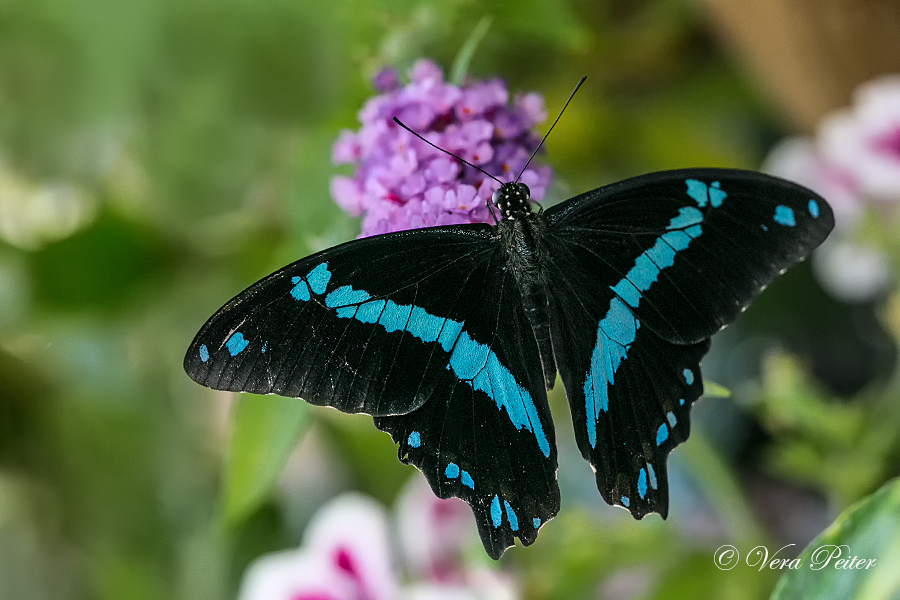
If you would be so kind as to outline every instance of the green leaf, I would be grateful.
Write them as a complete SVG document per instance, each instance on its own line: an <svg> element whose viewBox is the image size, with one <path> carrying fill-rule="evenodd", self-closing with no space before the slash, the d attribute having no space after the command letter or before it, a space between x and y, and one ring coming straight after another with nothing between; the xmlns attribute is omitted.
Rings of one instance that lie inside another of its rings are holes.
<svg viewBox="0 0 900 600"><path fill-rule="evenodd" d="M462 84L472 58L481 41L489 29L492 21L492 18L486 16L481 19L467 38L456 57L453 64L449 81L458 86Z"/></svg>
<svg viewBox="0 0 900 600"><path fill-rule="evenodd" d="M276 482L309 417L310 409L306 403L298 399L248 394L241 394L232 411L231 438L224 466L224 521L231 526L245 518L261 504Z"/></svg>
<svg viewBox="0 0 900 600"><path fill-rule="evenodd" d="M704 396L708 397L723 398L728 398L732 396L732 393L730 389L715 382L704 379L703 383L704 385Z"/></svg>
<svg viewBox="0 0 900 600"><path fill-rule="evenodd" d="M792 600L798 598L806 600L894 600L900 592L900 535L900 479L894 479L873 494L842 513L835 522L810 544L799 557L801 564L796 570L791 570L781 578L770 600Z"/></svg>

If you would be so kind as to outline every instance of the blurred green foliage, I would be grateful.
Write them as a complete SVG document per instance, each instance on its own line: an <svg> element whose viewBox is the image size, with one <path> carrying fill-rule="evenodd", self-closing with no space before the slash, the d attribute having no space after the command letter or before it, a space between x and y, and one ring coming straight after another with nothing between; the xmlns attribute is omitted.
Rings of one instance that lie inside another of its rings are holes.
<svg viewBox="0 0 900 600"><path fill-rule="evenodd" d="M755 167L780 130L740 69L720 51L695 3L678 0L521 0L517 2L457 0L225 0L5 0L0 3L0 222L0 312L0 599L212 599L233 597L247 563L262 553L298 544L304 523L317 506L342 489L356 488L390 503L411 469L397 463L395 447L365 419L275 399L241 398L232 425L227 412L236 399L195 386L181 371L182 353L206 317L242 288L295 258L356 236L358 226L339 212L328 197L331 143L372 92L366 80L383 64L404 69L424 55L450 68L469 33L487 16L492 24L468 63L472 77L502 76L514 90L541 92L552 113L583 74L589 79L546 146L557 175L552 201L639 172L682 166ZM773 533L755 521L759 509L744 494L742 471L700 428L685 447L684 479L703 510L675 505L671 519L635 522L602 505L589 474L583 484L587 501L572 501L529 551L511 551L502 564L519 572L528 598L764 598L775 584L774 573L717 570L711 556L723 535L744 551ZM721 379L736 392L738 411L757 414L771 440L753 468L810 487L835 511L876 488L897 470L896 394L872 391L857 405L831 399L796 366L771 368L761 386L747 357L743 376ZM561 439L566 437L564 401L553 402ZM304 443L273 491L284 462L300 437ZM710 415L727 400L710 401ZM580 499L582 488L562 491Z"/></svg>
<svg viewBox="0 0 900 600"><path fill-rule="evenodd" d="M819 600L893 597L900 586L900 572L895 568L900 560L900 533L897 516L900 511L900 480L895 479L881 488L876 493L848 509L798 556L798 567L791 570L780 580L771 600L781 600L801 597Z"/></svg>

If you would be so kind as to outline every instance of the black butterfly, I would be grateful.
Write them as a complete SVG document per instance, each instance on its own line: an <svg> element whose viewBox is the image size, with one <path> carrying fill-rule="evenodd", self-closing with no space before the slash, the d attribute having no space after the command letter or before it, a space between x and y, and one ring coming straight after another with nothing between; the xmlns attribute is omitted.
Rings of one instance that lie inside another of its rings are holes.
<svg viewBox="0 0 900 600"><path fill-rule="evenodd" d="M822 198L799 185L754 172L718 169L690 169L645 175L593 190L537 213L531 211L528 188L522 183L505 183L493 196L502 218L498 225L466 224L398 232L349 242L297 261L251 286L219 310L198 333L185 356L184 369L195 381L215 389L298 397L350 413L366 413L399 444L400 460L420 468L439 497L461 496L473 508L485 550L496 560L518 537L525 546L535 541L539 527L558 513L557 457L547 395L559 371L569 399L578 446L595 470L599 492L608 503L623 506L636 518L668 511L666 456L689 435L689 407L703 392L699 363L710 346L709 338L733 319L779 274L802 259L824 240L834 225L832 211Z"/></svg>

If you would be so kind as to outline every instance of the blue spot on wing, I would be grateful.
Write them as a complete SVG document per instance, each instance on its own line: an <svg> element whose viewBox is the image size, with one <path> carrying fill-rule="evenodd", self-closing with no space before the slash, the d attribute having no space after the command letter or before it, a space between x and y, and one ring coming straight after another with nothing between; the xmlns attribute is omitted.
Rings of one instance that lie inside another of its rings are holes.
<svg viewBox="0 0 900 600"><path fill-rule="evenodd" d="M419 306L413 306L406 327L409 332L420 339L424 342L428 343L437 341L447 320L430 314Z"/></svg>
<svg viewBox="0 0 900 600"><path fill-rule="evenodd" d="M411 447L416 448L420 447L421 443L421 439L419 431L414 431L409 434L407 441L407 444Z"/></svg>
<svg viewBox="0 0 900 600"><path fill-rule="evenodd" d="M445 476L449 479L454 479L459 476L460 471L459 466L452 462L449 462L445 470Z"/></svg>
<svg viewBox="0 0 900 600"><path fill-rule="evenodd" d="M712 207L717 208L721 206L722 202L728 195L721 189L720 181L713 181L709 189L708 193Z"/></svg>
<svg viewBox="0 0 900 600"><path fill-rule="evenodd" d="M686 179L687 190L687 194L696 201L699 207L704 208L708 203L714 208L721 206L722 202L728 195L721 189L720 181L715 181L709 186L701 181L692 179Z"/></svg>
<svg viewBox="0 0 900 600"><path fill-rule="evenodd" d="M463 380L474 380L485 368L491 351L487 346L474 341L467 333L462 333L458 338L451 355L448 366L452 368L458 377Z"/></svg>
<svg viewBox="0 0 900 600"><path fill-rule="evenodd" d="M778 223L784 226L794 227L796 223L793 210L789 207L781 205L777 205L773 219Z"/></svg>
<svg viewBox="0 0 900 600"><path fill-rule="evenodd" d="M199 355L201 359L202 362L207 362L209 358L209 352L207 346L203 343L199 348Z"/></svg>
<svg viewBox="0 0 900 600"><path fill-rule="evenodd" d="M407 328L407 324L410 318L411 312L413 307L409 305L399 305L390 300L387 300L384 309L379 318L378 323L388 332L401 331ZM411 331L414 335L416 333Z"/></svg>
<svg viewBox="0 0 900 600"><path fill-rule="evenodd" d="M657 489L657 484L658 484L655 472L652 465L647 462L646 467L649 478L650 484L653 489Z"/></svg>
<svg viewBox="0 0 900 600"><path fill-rule="evenodd" d="M493 526L496 528L499 527L502 521L502 516L499 498L495 494L491 503L490 512Z"/></svg>
<svg viewBox="0 0 900 600"><path fill-rule="evenodd" d="M292 282L296 284L289 294L297 300L304 301L308 301L311 297L309 288L306 282L298 277L293 277Z"/></svg>
<svg viewBox="0 0 900 600"><path fill-rule="evenodd" d="M627 508L630 506L630 499L623 495L620 499L623 506Z"/></svg>
<svg viewBox="0 0 900 600"><path fill-rule="evenodd" d="M808 203L808 211L813 218L818 218L820 211L818 203L814 199L810 199Z"/></svg>
<svg viewBox="0 0 900 600"><path fill-rule="evenodd" d="M518 531L519 528L517 516L515 512L511 506L506 500L504 502L505 509L508 521L510 522L510 526L513 531Z"/></svg>
<svg viewBox="0 0 900 600"><path fill-rule="evenodd" d="M638 487L638 492L641 499L645 498L647 491L647 475L644 469L640 469L637 485Z"/></svg>
<svg viewBox="0 0 900 600"><path fill-rule="evenodd" d="M327 295L325 299L326 306L330 308L343 307L353 305L357 305L371 298L368 293L362 290L356 290L349 285L345 285L336 289Z"/></svg>
<svg viewBox="0 0 900 600"><path fill-rule="evenodd" d="M540 527L541 523L541 519L536 517L532 519L533 526L536 530L537 529Z"/></svg>
<svg viewBox="0 0 900 600"><path fill-rule="evenodd" d="M670 230L684 229L690 226L702 223L703 219L703 213L695 207L689 206L679 208L679 215L671 219L667 229Z"/></svg>
<svg viewBox="0 0 900 600"><path fill-rule="evenodd" d="M707 193L708 185L698 180L688 179L685 182L687 186L687 194L696 201L701 208L706 206L708 202L708 195Z"/></svg>
<svg viewBox="0 0 900 600"><path fill-rule="evenodd" d="M611 288L619 298L629 305L635 307L639 304L641 297L640 291L626 276L613 286ZM630 271L628 275L632 275Z"/></svg>
<svg viewBox="0 0 900 600"><path fill-rule="evenodd" d="M673 428L675 427L677 423L677 419L674 413L670 411L668 411L666 416L670 426Z"/></svg>
<svg viewBox="0 0 900 600"><path fill-rule="evenodd" d="M377 323L387 303L383 300L374 300L361 304L354 315L357 320L364 323L372 324Z"/></svg>
<svg viewBox="0 0 900 600"><path fill-rule="evenodd" d="M323 262L318 265L307 274L306 278L312 291L317 294L323 294L331 277L331 272L327 269L328 262Z"/></svg>
<svg viewBox="0 0 900 600"><path fill-rule="evenodd" d="M690 369L686 368L683 371L683 377L685 381L688 385L692 385L694 381L694 375L693 373Z"/></svg>
<svg viewBox="0 0 900 600"><path fill-rule="evenodd" d="M665 423L659 426L656 437L656 443L659 447L668 437L668 431L667 427Z"/></svg>
<svg viewBox="0 0 900 600"><path fill-rule="evenodd" d="M474 482L470 474L466 471L462 469L460 480L462 484L468 487L474 491Z"/></svg>
<svg viewBox="0 0 900 600"><path fill-rule="evenodd" d="M236 332L230 337L226 343L226 346L231 356L235 356L242 351L249 345L249 341L245 340L241 332Z"/></svg>
<svg viewBox="0 0 900 600"><path fill-rule="evenodd" d="M458 338L461 334L463 325L461 322L454 321L449 319L445 319L440 333L437 339L437 341L441 346L444 351L449 352Z"/></svg>

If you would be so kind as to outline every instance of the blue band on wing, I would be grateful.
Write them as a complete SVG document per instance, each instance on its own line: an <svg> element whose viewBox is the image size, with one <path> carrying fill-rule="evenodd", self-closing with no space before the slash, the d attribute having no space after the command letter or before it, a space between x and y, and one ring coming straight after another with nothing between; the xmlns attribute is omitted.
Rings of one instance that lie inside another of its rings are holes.
<svg viewBox="0 0 900 600"><path fill-rule="evenodd" d="M691 242L702 234L703 213L697 207L687 206L679 209L679 214L671 219L664 233L656 241L653 246L637 257L634 265L618 283L610 288L617 294L611 301L606 315L598 324L596 341L583 389L585 395L586 421L588 440L592 447L596 447L596 422L601 411L608 411L608 388L615 383L615 372L627 357L630 345L634 342L640 323L627 307L637 308L644 293L656 282L661 271L673 265L678 252L685 250ZM719 207L727 196L716 181L710 186L697 180L688 179L686 183L688 195L694 199L700 207ZM692 382L693 373L686 369L686 379L689 373ZM664 441L657 435L657 444Z"/></svg>
<svg viewBox="0 0 900 600"><path fill-rule="evenodd" d="M372 299L368 292L345 285L335 289L325 296L325 305L333 309L339 318L355 319L363 323L381 325L387 332L404 331L426 343L437 342L450 356L447 367L462 381L485 394L494 401L498 409L504 409L515 427L520 430L525 429L533 434L544 457L550 456L549 440L544 432L533 400L528 391L518 384L510 371L500 361L499 357L486 345L476 341L463 329L463 323L433 315L419 306L398 304L390 300ZM305 278L293 278L291 294L296 300L304 300L305 280L310 290L317 295L324 294L332 275L324 261L310 271Z"/></svg>

